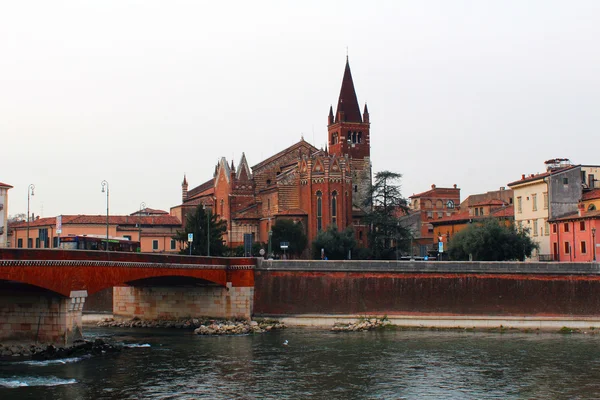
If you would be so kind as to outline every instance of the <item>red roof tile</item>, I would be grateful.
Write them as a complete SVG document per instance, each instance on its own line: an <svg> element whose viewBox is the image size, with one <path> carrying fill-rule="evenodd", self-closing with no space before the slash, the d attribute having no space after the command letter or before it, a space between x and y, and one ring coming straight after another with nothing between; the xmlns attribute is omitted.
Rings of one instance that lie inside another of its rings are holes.
<svg viewBox="0 0 600 400"><path fill-rule="evenodd" d="M109 225L134 225L140 223L143 225L156 225L179 226L182 225L178 218L170 215L150 216L117 216L113 215L109 217ZM62 215L62 225L77 224L102 225L106 224L106 215ZM31 227L54 226L56 223L56 217L46 217L30 221L29 226ZM27 227L27 221L10 225L14 228L20 228Z"/></svg>
<svg viewBox="0 0 600 400"><path fill-rule="evenodd" d="M498 199L490 199L492 200L482 201L475 204L469 205L472 206L477 206L494 205L498 205L503 206L507 204L503 201Z"/></svg>
<svg viewBox="0 0 600 400"><path fill-rule="evenodd" d="M535 181L540 179L557 173L566 171L580 166L581 165L572 165L569 166L542 173L537 174L525 175L520 180L512 182L507 185L509 187L529 182Z"/></svg>
<svg viewBox="0 0 600 400"><path fill-rule="evenodd" d="M594 210L592 211L583 211L580 216L578 211L574 212L556 219L550 220L553 221L577 220L582 219L599 219L600 217L600 210Z"/></svg>
<svg viewBox="0 0 600 400"><path fill-rule="evenodd" d="M196 187L188 191L188 199L190 199L195 196L209 189L214 187L214 178L211 178L211 179Z"/></svg>
<svg viewBox="0 0 600 400"><path fill-rule="evenodd" d="M591 189L593 190L586 191L583 193L582 200L587 201L585 200L590 200L599 199L600 197L600 189Z"/></svg>
<svg viewBox="0 0 600 400"><path fill-rule="evenodd" d="M283 215L281 216L288 215L307 215L307 211L306 213L304 210L297 208L291 208L293 209L284 210L279 212L277 215Z"/></svg>

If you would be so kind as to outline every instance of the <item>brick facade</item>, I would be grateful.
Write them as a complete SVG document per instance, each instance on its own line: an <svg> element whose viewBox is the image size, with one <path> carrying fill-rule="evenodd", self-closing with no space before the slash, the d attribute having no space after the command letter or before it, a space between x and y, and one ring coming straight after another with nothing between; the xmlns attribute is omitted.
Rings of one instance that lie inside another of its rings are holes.
<svg viewBox="0 0 600 400"><path fill-rule="evenodd" d="M267 243L269 232L278 219L289 219L302 223L309 240L313 240L319 231L333 224L340 230L354 225L359 244L366 245L366 235L359 219L363 214L362 205L371 185L370 136L370 119L366 104L361 115L348 62L347 61L335 115L330 107L328 122L328 149L319 149L302 139L298 142L250 168L243 153L237 169L223 157L217 165L212 179L188 191L188 184L185 176L182 186L182 204L171 208L171 213L185 222L185 214L192 211L199 205L207 205L229 225L224 239L230 248L243 244L244 234L253 234L255 242Z"/></svg>

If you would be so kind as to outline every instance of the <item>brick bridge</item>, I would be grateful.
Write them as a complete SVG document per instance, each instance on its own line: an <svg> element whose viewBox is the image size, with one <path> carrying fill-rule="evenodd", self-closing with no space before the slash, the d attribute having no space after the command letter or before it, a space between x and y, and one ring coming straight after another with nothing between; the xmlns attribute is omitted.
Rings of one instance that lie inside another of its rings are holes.
<svg viewBox="0 0 600 400"><path fill-rule="evenodd" d="M250 258L215 258L177 255L65 250L2 249L0 253L0 340L10 339L47 341L68 343L81 335L82 310L87 296L114 287L113 315L121 317L164 318L178 318L190 316L207 315L218 317L251 317L253 304L255 260Z"/></svg>

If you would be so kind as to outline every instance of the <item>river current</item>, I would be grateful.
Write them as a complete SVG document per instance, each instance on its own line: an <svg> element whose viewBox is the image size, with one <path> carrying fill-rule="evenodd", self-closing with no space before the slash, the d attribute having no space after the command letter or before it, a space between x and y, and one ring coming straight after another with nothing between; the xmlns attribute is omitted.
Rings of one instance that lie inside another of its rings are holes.
<svg viewBox="0 0 600 400"><path fill-rule="evenodd" d="M0 399L286 399L600 399L600 335L581 334L565 335L558 334L408 331L390 331L343 333L297 328L263 334L233 337L195 336L190 331L172 330L110 329L86 328L87 339L99 337L123 343L130 347L118 354L37 362L0 362Z"/></svg>

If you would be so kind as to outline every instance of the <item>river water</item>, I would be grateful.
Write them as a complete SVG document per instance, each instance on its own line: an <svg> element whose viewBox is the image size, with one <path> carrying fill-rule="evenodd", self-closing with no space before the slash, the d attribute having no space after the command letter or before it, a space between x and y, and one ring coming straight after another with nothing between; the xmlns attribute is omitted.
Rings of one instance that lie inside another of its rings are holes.
<svg viewBox="0 0 600 400"><path fill-rule="evenodd" d="M56 360L49 362L0 362L0 399L256 399L486 399L600 399L600 335L579 334L567 335L558 334L404 331L340 333L308 329L290 329L258 335L231 337L194 336L190 331L169 330L110 329L87 328L87 338L109 338L131 346L119 353L93 357Z"/></svg>

